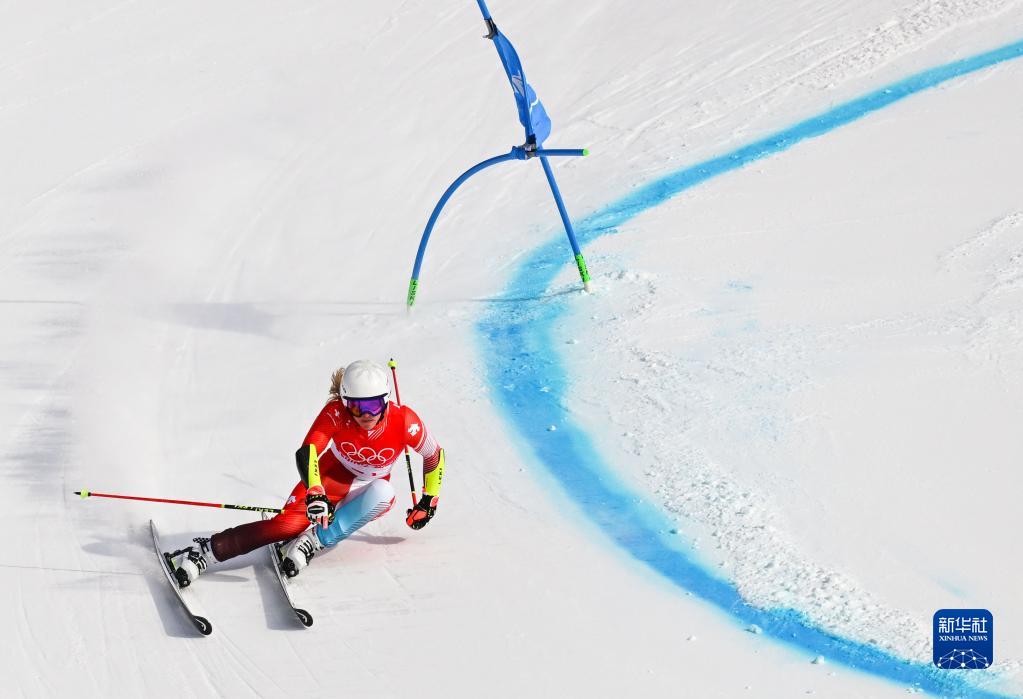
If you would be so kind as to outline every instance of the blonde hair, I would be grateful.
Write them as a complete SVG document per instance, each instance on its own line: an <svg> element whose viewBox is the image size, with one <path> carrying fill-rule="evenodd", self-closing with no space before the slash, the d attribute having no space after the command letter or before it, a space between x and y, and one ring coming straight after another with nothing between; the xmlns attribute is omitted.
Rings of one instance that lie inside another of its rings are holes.
<svg viewBox="0 0 1023 699"><path fill-rule="evenodd" d="M331 383L329 391L329 396L328 403L337 400L341 400L341 386L344 373L344 366L334 371L331 377Z"/></svg>

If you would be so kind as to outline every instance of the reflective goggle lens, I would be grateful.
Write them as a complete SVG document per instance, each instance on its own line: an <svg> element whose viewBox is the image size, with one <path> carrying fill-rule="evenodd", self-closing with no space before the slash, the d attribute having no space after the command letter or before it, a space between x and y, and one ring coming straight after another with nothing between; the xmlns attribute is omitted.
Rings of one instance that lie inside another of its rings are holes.
<svg viewBox="0 0 1023 699"><path fill-rule="evenodd" d="M364 415L375 416L382 414L387 404L386 396L371 398L350 398L346 399L346 405L353 416L360 417Z"/></svg>

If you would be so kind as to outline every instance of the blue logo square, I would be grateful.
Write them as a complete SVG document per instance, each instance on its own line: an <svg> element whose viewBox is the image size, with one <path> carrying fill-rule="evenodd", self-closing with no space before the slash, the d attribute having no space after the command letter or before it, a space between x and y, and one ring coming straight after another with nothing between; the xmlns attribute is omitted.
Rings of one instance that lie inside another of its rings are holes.
<svg viewBox="0 0 1023 699"><path fill-rule="evenodd" d="M942 609L935 613L933 619L933 661L936 666L943 669L987 669L993 662L993 617L990 611L983 609Z"/></svg>

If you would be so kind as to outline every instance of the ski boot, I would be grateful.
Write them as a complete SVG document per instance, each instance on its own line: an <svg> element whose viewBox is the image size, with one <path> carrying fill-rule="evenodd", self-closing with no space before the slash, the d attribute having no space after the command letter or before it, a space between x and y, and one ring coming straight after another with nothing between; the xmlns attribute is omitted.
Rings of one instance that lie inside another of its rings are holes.
<svg viewBox="0 0 1023 699"><path fill-rule="evenodd" d="M206 537L197 537L193 539L194 544L174 552L164 554L180 588L188 587L212 563L216 561L211 545L211 539Z"/></svg>
<svg viewBox="0 0 1023 699"><path fill-rule="evenodd" d="M295 577L302 569L306 567L317 551L324 549L315 531L315 527L310 527L301 535L281 547L280 552L282 557L281 568L287 577Z"/></svg>

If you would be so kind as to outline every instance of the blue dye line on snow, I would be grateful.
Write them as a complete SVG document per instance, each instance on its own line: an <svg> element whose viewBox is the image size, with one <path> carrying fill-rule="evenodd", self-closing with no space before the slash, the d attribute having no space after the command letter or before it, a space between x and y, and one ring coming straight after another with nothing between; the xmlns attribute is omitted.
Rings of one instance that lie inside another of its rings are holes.
<svg viewBox="0 0 1023 699"><path fill-rule="evenodd" d="M569 498L577 503L584 514L625 552L680 587L731 615L743 625L756 624L769 637L861 671L940 695L1005 696L966 683L962 675L896 657L873 646L834 635L815 627L806 616L795 610L766 610L747 605L732 584L717 578L689 558L675 538L664 533L673 526L659 507L643 507L640 500L601 458L589 435L572 421L566 409L568 374L552 341L555 327L571 308L566 295L544 295L565 264L564 240L560 235L524 258L509 284L505 301L492 303L477 324L487 381L492 388L494 401ZM576 227L580 243L589 243L601 236L616 233L616 227L695 185L787 149L804 140L820 136L914 94L975 71L1023 56L1022 40L993 51L928 70L841 105L732 152L667 175L583 219Z"/></svg>

